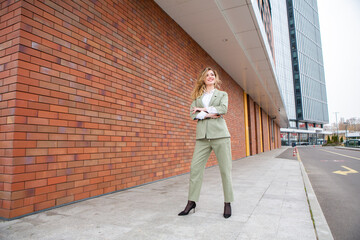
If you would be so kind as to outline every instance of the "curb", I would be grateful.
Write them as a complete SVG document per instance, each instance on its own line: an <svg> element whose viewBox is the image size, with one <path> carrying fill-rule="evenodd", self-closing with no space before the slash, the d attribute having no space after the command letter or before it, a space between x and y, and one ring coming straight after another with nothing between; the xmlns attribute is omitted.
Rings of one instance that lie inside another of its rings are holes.
<svg viewBox="0 0 360 240"><path fill-rule="evenodd" d="M349 150L356 151L360 151L360 148L345 147L335 147L336 149Z"/></svg>
<svg viewBox="0 0 360 240"><path fill-rule="evenodd" d="M333 236L324 215L315 193L313 189L310 181L300 157L299 152L297 152L297 157L300 164L300 166L303 178L306 194L308 201L310 210L314 224L315 232L318 240L334 240Z"/></svg>

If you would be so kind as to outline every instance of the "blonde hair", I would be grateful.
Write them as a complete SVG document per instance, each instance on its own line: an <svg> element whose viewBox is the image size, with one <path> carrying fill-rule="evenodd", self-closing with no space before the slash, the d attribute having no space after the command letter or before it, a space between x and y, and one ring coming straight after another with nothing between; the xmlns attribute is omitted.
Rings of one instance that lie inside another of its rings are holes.
<svg viewBox="0 0 360 240"><path fill-rule="evenodd" d="M196 82L195 86L191 94L191 98L194 100L203 95L203 94L206 90L205 80L207 72L211 70L212 71L214 72L215 78L215 88L220 88L221 81L219 78L219 76L216 70L215 70L210 67L206 67L206 68L202 70L197 79Z"/></svg>

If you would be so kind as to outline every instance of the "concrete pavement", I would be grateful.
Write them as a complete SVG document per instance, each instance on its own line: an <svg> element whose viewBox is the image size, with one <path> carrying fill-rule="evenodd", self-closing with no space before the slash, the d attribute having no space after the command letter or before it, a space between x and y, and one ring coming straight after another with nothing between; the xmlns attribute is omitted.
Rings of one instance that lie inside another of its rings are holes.
<svg viewBox="0 0 360 240"><path fill-rule="evenodd" d="M137 239L217 239L222 240L229 239L240 240L255 239L264 240L268 239L285 240L316 239L316 232L314 228L304 187L304 182L301 163L293 155L288 156L283 152L288 148L283 148L237 160L233 162L233 183L235 200L232 204L233 215L228 219L223 219L223 197L220 174L217 166L206 169L200 200L197 204L196 212L182 217L176 215L184 208L187 201L188 182L189 174L179 176L111 194L106 195L21 218L16 220L0 222L0 239Z"/></svg>

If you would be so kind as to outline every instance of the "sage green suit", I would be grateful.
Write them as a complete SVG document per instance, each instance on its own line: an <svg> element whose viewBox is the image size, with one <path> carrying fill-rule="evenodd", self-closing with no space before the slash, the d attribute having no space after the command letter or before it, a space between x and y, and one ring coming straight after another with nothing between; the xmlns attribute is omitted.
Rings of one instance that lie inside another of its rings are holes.
<svg viewBox="0 0 360 240"><path fill-rule="evenodd" d="M193 120L197 120L196 135L196 142L191 165L189 191L189 195L188 199L195 202L199 200L200 192L203 179L203 175L206 163L213 149L217 158L220 170L222 181L224 196L224 202L232 202L234 198L233 196L231 171L232 167L231 144L230 135L225 121L222 117L215 119L208 119L200 120L196 119L196 116L199 112L192 114L192 109L195 107L203 108L202 97L198 97L191 105L190 110L190 116ZM219 115L223 115L227 113L228 105L228 96L226 92L215 90L211 99L209 105L215 107Z"/></svg>

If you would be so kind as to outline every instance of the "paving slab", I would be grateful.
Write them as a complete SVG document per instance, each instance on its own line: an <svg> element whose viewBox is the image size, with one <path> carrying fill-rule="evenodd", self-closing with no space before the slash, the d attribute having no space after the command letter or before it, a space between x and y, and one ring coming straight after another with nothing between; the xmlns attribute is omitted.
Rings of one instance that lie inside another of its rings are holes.
<svg viewBox="0 0 360 240"><path fill-rule="evenodd" d="M33 239L139 239L175 239L196 239L247 240L286 239L307 240L316 239L316 235L311 217L303 180L300 163L292 159L276 158L288 148L281 148L275 150L233 161L233 183L235 200L232 204L232 216L228 219L223 219L223 197L220 172L217 166L206 169L200 199L197 205L195 213L191 213L187 216L176 216L185 207L187 200L189 174L182 175L156 182L53 209L11 221L0 221L0 239L8 240Z"/></svg>

